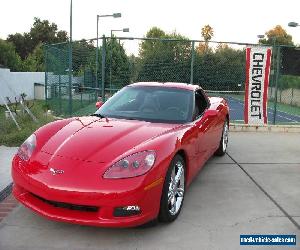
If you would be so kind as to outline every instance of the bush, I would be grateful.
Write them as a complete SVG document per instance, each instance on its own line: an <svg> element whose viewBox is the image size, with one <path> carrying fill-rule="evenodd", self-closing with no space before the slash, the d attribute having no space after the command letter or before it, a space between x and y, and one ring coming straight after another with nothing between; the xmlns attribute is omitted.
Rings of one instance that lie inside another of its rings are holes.
<svg viewBox="0 0 300 250"><path fill-rule="evenodd" d="M13 146L18 146L28 137L36 130L40 127L54 120L53 116L46 116L43 108L45 101L35 101L34 105L31 110L38 120L38 123L34 122L29 115L25 114L19 115L17 116L17 120L21 128L20 132L16 126L13 120L5 118L5 107L0 107L0 145Z"/></svg>

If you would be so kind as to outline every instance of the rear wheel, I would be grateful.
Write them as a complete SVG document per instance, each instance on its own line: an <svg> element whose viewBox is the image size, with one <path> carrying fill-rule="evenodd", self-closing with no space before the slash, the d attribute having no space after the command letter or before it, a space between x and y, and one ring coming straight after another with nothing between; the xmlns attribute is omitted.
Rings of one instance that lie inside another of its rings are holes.
<svg viewBox="0 0 300 250"><path fill-rule="evenodd" d="M223 130L222 135L221 137L219 146L215 153L215 155L222 156L226 153L227 148L228 144L228 134L229 130L228 119L226 119L223 126Z"/></svg>
<svg viewBox="0 0 300 250"><path fill-rule="evenodd" d="M160 207L159 220L163 222L171 222L175 220L178 216L181 210L183 203L185 191L185 163L183 157L177 154L173 159L168 170L164 183L163 190Z"/></svg>

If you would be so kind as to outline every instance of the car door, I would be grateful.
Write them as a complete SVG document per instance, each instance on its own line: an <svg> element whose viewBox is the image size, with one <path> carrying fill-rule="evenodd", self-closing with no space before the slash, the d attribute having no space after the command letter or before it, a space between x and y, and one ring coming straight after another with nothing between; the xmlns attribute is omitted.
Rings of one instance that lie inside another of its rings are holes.
<svg viewBox="0 0 300 250"><path fill-rule="evenodd" d="M205 96L201 89L195 90L194 100L193 123L192 129L196 136L194 144L194 148L196 164L194 164L195 168L193 171L194 176L198 171L204 164L208 158L211 154L211 144L210 139L213 127L213 120L211 116L206 113L210 105L209 100Z"/></svg>
<svg viewBox="0 0 300 250"><path fill-rule="evenodd" d="M219 145L223 129L224 119L224 105L218 102L216 103L212 103L208 109L206 111L204 116L205 116L208 121L210 129L208 134L209 138L208 139L209 143L209 147L211 151L210 155L211 155L215 152Z"/></svg>

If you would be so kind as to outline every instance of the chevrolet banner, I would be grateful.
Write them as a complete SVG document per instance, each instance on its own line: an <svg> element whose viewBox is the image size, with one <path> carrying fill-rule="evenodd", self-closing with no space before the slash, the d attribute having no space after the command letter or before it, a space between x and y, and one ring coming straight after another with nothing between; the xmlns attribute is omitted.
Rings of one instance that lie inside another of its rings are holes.
<svg viewBox="0 0 300 250"><path fill-rule="evenodd" d="M251 124L260 125L267 124L267 108L268 90L270 71L271 61L271 57L272 51L270 47L257 46L259 47L246 47L246 71L245 94L244 117L245 124Z"/></svg>

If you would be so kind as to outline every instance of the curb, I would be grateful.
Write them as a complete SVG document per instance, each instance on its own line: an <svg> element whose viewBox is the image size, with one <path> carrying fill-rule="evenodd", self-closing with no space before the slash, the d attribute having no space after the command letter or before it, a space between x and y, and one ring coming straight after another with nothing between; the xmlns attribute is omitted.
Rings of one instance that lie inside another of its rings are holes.
<svg viewBox="0 0 300 250"><path fill-rule="evenodd" d="M0 223L18 206L18 202L12 195L8 195L1 203L0 201Z"/></svg>
<svg viewBox="0 0 300 250"><path fill-rule="evenodd" d="M10 183L9 185L2 190L0 192L0 202L4 200L6 197L10 195L12 191L13 183Z"/></svg>
<svg viewBox="0 0 300 250"><path fill-rule="evenodd" d="M242 124L230 123L230 131L233 132L283 132L296 133L300 133L300 126L298 125L250 125Z"/></svg>

